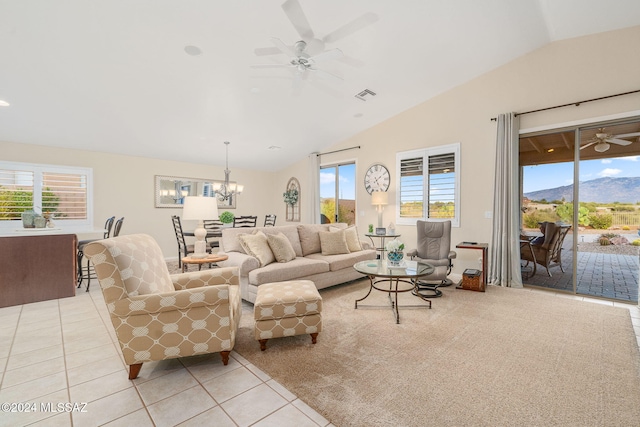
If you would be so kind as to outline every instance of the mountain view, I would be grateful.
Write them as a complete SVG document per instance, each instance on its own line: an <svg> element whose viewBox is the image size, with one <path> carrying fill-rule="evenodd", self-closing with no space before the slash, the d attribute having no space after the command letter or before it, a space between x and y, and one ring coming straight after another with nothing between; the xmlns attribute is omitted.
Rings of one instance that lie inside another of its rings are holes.
<svg viewBox="0 0 640 427"><path fill-rule="evenodd" d="M612 203L616 202L633 204L640 203L640 177L628 177L618 178L606 177L587 181L580 182L580 198L582 202ZM563 199L568 202L573 201L573 184L570 185L524 193L524 197L538 201L544 199L547 201L559 200Z"/></svg>

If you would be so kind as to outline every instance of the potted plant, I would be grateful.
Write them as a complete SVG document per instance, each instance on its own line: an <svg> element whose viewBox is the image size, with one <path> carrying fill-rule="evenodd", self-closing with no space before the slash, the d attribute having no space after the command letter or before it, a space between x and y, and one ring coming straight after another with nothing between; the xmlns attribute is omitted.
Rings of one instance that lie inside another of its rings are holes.
<svg viewBox="0 0 640 427"><path fill-rule="evenodd" d="M385 247L387 254L388 261L390 265L399 265L402 261L404 256L403 252L405 245L399 240L396 238L386 243Z"/></svg>
<svg viewBox="0 0 640 427"><path fill-rule="evenodd" d="M223 211L219 216L219 220L227 227L232 225L235 217L233 213L229 211Z"/></svg>

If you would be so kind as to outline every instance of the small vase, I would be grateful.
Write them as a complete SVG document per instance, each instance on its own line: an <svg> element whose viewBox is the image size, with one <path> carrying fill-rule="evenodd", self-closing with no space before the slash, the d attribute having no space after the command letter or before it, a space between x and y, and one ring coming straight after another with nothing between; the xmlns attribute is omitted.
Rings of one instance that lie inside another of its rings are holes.
<svg viewBox="0 0 640 427"><path fill-rule="evenodd" d="M387 256L389 265L396 266L400 265L402 261L404 256L403 252L399 251L391 251L393 252L389 252Z"/></svg>
<svg viewBox="0 0 640 427"><path fill-rule="evenodd" d="M21 213L21 218L23 223L23 227L26 228L35 228L34 221L35 215L36 215L34 211L32 210L26 210Z"/></svg>

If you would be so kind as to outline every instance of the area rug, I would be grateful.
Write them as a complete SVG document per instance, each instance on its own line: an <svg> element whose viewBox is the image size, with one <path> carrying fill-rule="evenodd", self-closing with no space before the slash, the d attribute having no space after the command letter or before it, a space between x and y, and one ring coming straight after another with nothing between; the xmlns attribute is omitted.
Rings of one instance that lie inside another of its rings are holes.
<svg viewBox="0 0 640 427"><path fill-rule="evenodd" d="M354 309L354 301L367 293L368 282L363 280L322 290L324 327L315 346L307 335L269 340L266 351L261 352L253 336L252 315L243 315L235 350L337 426L631 426L640 423L640 356L628 310L524 290L489 286L485 293L445 288L443 297L433 300L433 308L400 308L400 324L396 324L390 307ZM385 294L374 291L363 304L389 304ZM400 304L421 304L420 300L408 293L401 295Z"/></svg>

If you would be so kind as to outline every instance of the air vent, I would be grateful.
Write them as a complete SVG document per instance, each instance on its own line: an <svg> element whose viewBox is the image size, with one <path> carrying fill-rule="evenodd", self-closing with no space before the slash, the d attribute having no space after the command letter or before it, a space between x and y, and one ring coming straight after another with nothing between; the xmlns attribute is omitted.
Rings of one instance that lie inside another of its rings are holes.
<svg viewBox="0 0 640 427"><path fill-rule="evenodd" d="M366 89L356 94L355 97L363 101L367 101L367 97L368 98L375 96L376 96L376 93L368 89Z"/></svg>

